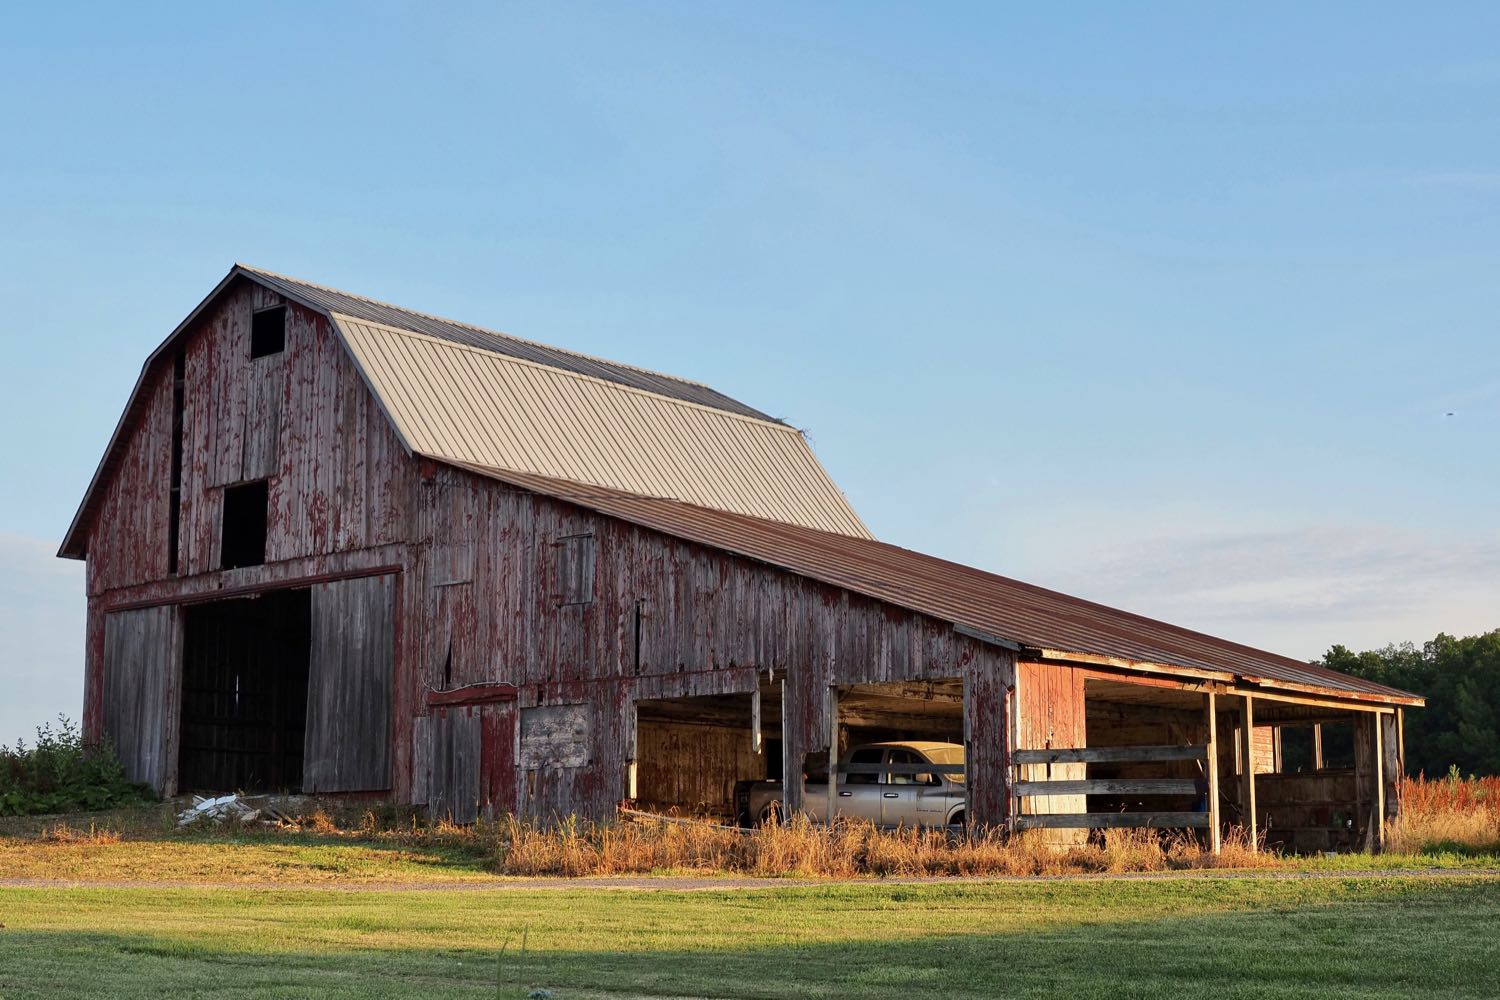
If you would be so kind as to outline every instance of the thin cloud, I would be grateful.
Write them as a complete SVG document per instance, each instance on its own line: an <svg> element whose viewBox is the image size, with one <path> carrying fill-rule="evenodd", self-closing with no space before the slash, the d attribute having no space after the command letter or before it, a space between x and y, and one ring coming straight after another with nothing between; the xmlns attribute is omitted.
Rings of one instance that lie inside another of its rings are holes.
<svg viewBox="0 0 1500 1000"><path fill-rule="evenodd" d="M1054 575L1054 582L1116 605L1295 655L1314 656L1336 641L1351 646L1374 646L1405 639L1419 641L1440 632L1478 631L1500 626L1500 538L1460 541L1408 533L1381 526L1314 525L1294 530L1214 533L1158 539L1094 553L1088 564Z"/></svg>
<svg viewBox="0 0 1500 1000"><path fill-rule="evenodd" d="M0 743L33 736L37 724L54 720L60 712L77 721L81 713L85 616L83 564L57 559L53 542L18 535L0 534L0 692Z"/></svg>

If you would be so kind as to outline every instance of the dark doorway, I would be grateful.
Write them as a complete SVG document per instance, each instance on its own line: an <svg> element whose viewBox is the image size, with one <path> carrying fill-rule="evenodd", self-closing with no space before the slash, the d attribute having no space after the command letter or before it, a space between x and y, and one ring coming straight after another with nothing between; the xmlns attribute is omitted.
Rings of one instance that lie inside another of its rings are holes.
<svg viewBox="0 0 1500 1000"><path fill-rule="evenodd" d="M184 791L300 791L302 784L311 627L310 591L304 590L277 591L250 598L219 601L186 608L182 683L179 788Z"/></svg>

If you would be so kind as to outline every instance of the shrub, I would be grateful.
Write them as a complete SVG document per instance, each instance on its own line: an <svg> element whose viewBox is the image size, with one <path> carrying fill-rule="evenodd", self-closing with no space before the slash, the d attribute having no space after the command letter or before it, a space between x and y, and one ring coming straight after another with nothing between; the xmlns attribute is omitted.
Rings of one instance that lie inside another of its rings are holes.
<svg viewBox="0 0 1500 1000"><path fill-rule="evenodd" d="M46 724L38 727L35 745L28 748L21 740L11 747L0 746L0 816L30 815L103 809L145 800L150 797L147 788L128 781L119 760L108 745L90 745L85 743L77 726L61 715L56 728Z"/></svg>

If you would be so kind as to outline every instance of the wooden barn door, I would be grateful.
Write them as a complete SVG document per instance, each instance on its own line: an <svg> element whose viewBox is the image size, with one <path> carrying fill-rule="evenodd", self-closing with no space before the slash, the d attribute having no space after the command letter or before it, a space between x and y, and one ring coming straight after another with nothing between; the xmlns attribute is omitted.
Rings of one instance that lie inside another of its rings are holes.
<svg viewBox="0 0 1500 1000"><path fill-rule="evenodd" d="M391 787L392 701L394 664L395 576L385 575L315 584L311 589L311 632L303 786L304 792L384 791Z"/></svg>
<svg viewBox="0 0 1500 1000"><path fill-rule="evenodd" d="M435 709L428 721L431 733L429 815L435 819L447 819L460 824L472 823L481 816L496 818L516 809L515 749L517 714L514 702L478 705L464 705Z"/></svg>
<svg viewBox="0 0 1500 1000"><path fill-rule="evenodd" d="M180 618L176 606L163 606L112 613L105 616L103 722L104 736L113 744L129 780L146 784L159 794L174 793L177 694L181 646Z"/></svg>

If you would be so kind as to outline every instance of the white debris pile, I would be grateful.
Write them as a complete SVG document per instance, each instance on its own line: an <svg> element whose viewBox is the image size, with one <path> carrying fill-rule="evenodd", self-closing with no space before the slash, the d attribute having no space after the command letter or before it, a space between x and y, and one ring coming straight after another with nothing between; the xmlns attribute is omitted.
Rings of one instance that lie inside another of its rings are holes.
<svg viewBox="0 0 1500 1000"><path fill-rule="evenodd" d="M291 817L270 803L268 797L245 797L235 793L222 796L209 798L193 795L193 805L178 814L178 826L187 826L202 822L223 824L228 822L277 824L290 821Z"/></svg>

